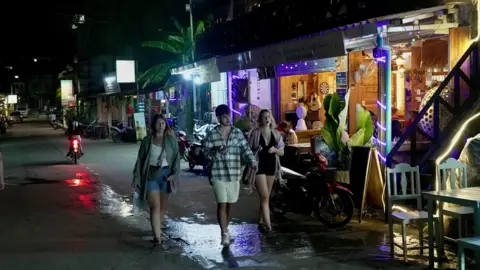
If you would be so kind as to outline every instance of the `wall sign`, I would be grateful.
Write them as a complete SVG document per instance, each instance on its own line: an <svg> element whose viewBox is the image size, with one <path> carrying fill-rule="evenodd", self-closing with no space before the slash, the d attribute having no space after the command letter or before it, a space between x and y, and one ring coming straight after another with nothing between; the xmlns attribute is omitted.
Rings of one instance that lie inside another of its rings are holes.
<svg viewBox="0 0 480 270"><path fill-rule="evenodd" d="M337 72L336 75L336 82L337 86L344 86L342 85L346 86L348 85L347 80L347 72Z"/></svg>

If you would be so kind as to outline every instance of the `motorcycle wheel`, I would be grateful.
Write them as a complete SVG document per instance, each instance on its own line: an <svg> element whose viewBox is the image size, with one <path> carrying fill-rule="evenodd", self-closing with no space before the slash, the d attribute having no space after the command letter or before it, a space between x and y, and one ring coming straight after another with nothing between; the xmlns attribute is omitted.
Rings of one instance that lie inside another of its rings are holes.
<svg viewBox="0 0 480 270"><path fill-rule="evenodd" d="M287 200L282 189L277 186L274 186L271 197L270 198L269 207L270 205L270 211L274 214L278 216L282 216L286 214L288 210Z"/></svg>
<svg viewBox="0 0 480 270"><path fill-rule="evenodd" d="M196 165L194 165L196 164L190 161L189 162L189 166L190 170L193 170Z"/></svg>
<svg viewBox="0 0 480 270"><path fill-rule="evenodd" d="M114 143L120 142L121 140L121 134L117 131L113 131L112 134L112 139Z"/></svg>
<svg viewBox="0 0 480 270"><path fill-rule="evenodd" d="M343 191L338 190L330 195L334 197L334 201L336 205L332 205L330 197L324 196L316 203L317 207L316 212L318 219L326 226L330 228L339 228L343 227L348 224L353 216L354 212L354 203L351 195ZM333 221L334 219L336 220L337 216L343 213L346 217L340 221ZM331 216L330 220L323 216L325 212L329 213Z"/></svg>
<svg viewBox="0 0 480 270"><path fill-rule="evenodd" d="M78 162L77 153L73 153L73 156L74 164L78 164Z"/></svg>

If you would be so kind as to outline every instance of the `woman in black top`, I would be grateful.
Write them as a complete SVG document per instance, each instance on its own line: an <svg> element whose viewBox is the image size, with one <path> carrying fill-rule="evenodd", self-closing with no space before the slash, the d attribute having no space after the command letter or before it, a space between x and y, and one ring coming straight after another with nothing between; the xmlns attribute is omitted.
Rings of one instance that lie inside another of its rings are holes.
<svg viewBox="0 0 480 270"><path fill-rule="evenodd" d="M283 156L283 143L281 135L275 128L274 120L271 115L270 111L266 110L262 110L259 114L258 123L258 128L253 131L250 135L249 143L252 149L257 155L258 169L255 178L255 186L258 192L260 198L259 215L259 228L262 230L271 231L272 229L270 218L269 200L272 188L276 177L279 173L279 161L278 156Z"/></svg>

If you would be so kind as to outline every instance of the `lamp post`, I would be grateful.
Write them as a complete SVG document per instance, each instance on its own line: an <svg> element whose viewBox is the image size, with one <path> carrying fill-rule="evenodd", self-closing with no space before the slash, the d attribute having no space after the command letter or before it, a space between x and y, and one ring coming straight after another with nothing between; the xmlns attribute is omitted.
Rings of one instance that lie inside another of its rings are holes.
<svg viewBox="0 0 480 270"><path fill-rule="evenodd" d="M191 51L192 63L194 63L195 59L195 50L194 29L193 19L192 8L193 10L192 0L189 0L189 4L186 4L186 11L189 12L190 18L190 33L192 50ZM194 81L192 79L193 105L194 115L194 119L197 119L197 104L196 99L197 101L196 89L196 85Z"/></svg>

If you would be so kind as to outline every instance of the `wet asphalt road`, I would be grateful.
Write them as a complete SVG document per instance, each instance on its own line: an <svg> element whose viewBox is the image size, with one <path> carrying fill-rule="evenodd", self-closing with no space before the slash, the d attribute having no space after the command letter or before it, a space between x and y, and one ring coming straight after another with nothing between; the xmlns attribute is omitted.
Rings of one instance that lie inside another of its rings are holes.
<svg viewBox="0 0 480 270"><path fill-rule="evenodd" d="M212 269L242 268L251 269L424 269L425 257L413 256L411 262L404 264L398 257L392 261L388 254L387 226L376 219L367 220L360 224L353 223L342 229L329 230L312 218L290 215L280 218L274 218L276 233L266 238L259 233L255 225L258 202L256 196L243 194L234 210L234 221L230 230L236 239L229 250L222 250L220 244L220 230L216 224L214 196L206 178L188 171L184 163L181 178L181 192L171 196L166 233L167 246L165 250L151 250L149 226L146 213L133 215L129 201L131 176L138 146L134 144L115 144L109 141L83 140L85 154L78 165L74 165L64 158L68 143L66 137L45 124L31 123L14 126L5 137L0 138L0 150L3 154L7 187L0 195L0 269ZM411 236L411 244L417 243L416 236Z"/></svg>

